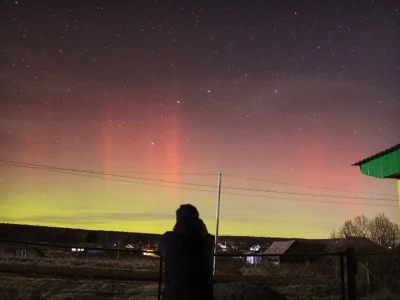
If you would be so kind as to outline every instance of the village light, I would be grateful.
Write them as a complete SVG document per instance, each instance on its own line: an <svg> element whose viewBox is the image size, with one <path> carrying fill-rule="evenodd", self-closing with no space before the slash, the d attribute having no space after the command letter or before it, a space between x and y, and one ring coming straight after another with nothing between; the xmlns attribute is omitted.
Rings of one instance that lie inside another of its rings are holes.
<svg viewBox="0 0 400 300"><path fill-rule="evenodd" d="M396 179L397 181L398 198L399 204L399 214L400 212L400 143L394 146L376 154L369 157L352 165L355 166L359 166L362 173L366 175L381 179Z"/></svg>

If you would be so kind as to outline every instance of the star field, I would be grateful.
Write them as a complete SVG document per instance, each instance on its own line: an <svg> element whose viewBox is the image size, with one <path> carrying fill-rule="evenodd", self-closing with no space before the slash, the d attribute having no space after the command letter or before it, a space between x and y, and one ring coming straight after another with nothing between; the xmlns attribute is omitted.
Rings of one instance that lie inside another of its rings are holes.
<svg viewBox="0 0 400 300"><path fill-rule="evenodd" d="M0 6L0 159L32 164L134 175L149 179L173 182L168 187L150 186L0 165L0 220L6 222L123 230L162 232L171 226L175 209L180 203L190 202L198 206L208 226L213 229L215 194L198 191L184 191L180 182L216 186L218 172L290 184L286 185L223 176L222 186L324 194L339 194L328 189L342 189L366 193L396 194L395 182L366 178L350 164L399 142L400 122L399 80L400 64L398 47L400 6L396 1L338 1L330 4L317 1L296 2L262 1L27 1L3 1ZM376 207L368 205L378 202L351 198L351 193L339 193L347 205L302 202L310 197L291 196L298 202L279 199L279 195L246 193L239 195L224 194L223 188L221 212L221 233L237 234L324 237L348 218L360 213L370 216L383 211L398 221L396 203L384 202L394 207Z"/></svg>

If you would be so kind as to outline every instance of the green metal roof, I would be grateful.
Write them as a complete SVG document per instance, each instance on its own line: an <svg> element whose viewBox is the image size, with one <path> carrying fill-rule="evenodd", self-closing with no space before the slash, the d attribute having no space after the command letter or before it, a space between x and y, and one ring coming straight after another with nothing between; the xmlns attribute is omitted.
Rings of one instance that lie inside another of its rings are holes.
<svg viewBox="0 0 400 300"><path fill-rule="evenodd" d="M352 165L355 166L359 166L362 173L366 175L378 178L393 178L400 179L400 144L397 145L376 154Z"/></svg>

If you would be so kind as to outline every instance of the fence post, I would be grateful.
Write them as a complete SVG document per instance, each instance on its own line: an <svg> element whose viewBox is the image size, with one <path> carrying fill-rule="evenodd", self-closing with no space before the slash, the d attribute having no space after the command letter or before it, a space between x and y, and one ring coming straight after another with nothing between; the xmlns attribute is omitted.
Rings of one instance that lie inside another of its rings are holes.
<svg viewBox="0 0 400 300"><path fill-rule="evenodd" d="M160 256L160 261L159 270L158 287L158 298L156 299L161 300L162 287L163 271L163 260L161 254Z"/></svg>
<svg viewBox="0 0 400 300"><path fill-rule="evenodd" d="M346 300L346 296L345 279L345 274L344 259L344 255L342 252L339 257L340 259L340 270L341 288L342 300Z"/></svg>
<svg viewBox="0 0 400 300"><path fill-rule="evenodd" d="M346 251L346 256L347 276L347 284L348 300L356 300L357 298L356 282L357 266L357 262L354 253L354 248L347 248Z"/></svg>

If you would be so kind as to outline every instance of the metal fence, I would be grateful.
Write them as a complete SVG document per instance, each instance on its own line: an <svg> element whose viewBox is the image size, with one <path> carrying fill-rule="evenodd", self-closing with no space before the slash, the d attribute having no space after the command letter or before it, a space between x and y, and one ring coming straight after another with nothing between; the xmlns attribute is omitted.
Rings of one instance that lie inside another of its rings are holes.
<svg viewBox="0 0 400 300"><path fill-rule="evenodd" d="M220 253L216 254L216 270L214 290L216 300L231 299L233 295L246 294L246 299L284 299L278 297L283 295L290 299L398 299L400 294L400 255L392 253L368 254L356 254L350 247L346 252L302 254L295 253L282 255L270 254L234 254ZM110 297L117 293L125 299L135 299L136 295L141 294L141 299L161 299L164 277L164 264L156 252L131 249L102 248L77 245L68 245L0 240L0 273L6 276L15 274L20 278L22 287L29 280L33 280L37 277L62 278L51 283L61 285L52 289L67 292L78 298L85 298L82 288L74 290L72 283L77 283L77 278L84 280L90 279L92 283L91 290ZM3 299L25 299L36 298L32 293ZM104 287L104 281L113 281L113 289L109 292ZM19 293L25 293L19 286ZM0 291L0 296L6 291Z"/></svg>
<svg viewBox="0 0 400 300"><path fill-rule="evenodd" d="M400 252L396 252L365 254L356 254L355 277L356 292L360 299L362 298L371 299L400 299Z"/></svg>

